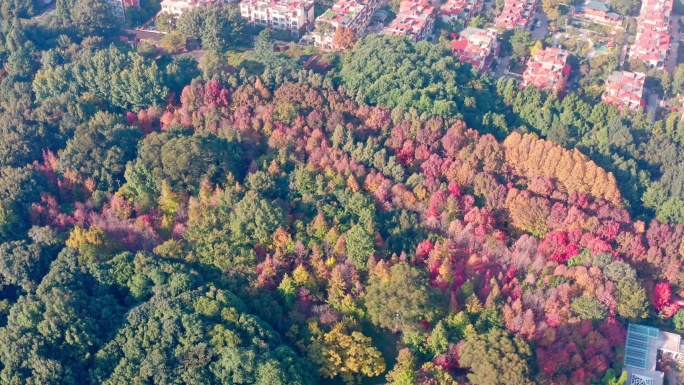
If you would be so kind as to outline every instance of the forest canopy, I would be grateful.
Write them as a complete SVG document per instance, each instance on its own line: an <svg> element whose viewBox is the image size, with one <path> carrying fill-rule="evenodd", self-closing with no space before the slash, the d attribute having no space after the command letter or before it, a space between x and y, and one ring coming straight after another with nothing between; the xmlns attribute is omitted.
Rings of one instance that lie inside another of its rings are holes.
<svg viewBox="0 0 684 385"><path fill-rule="evenodd" d="M438 45L386 36L365 37L325 74L303 69L299 60L275 50L271 34L265 32L239 65L221 55L238 40L224 40L224 35L241 36L246 27L235 8L208 7L177 20L182 34L197 38L210 50L199 63L186 54L157 59L109 43L116 25L73 25L86 11L80 2L59 1L57 13L43 21L1 20L0 36L0 326L0 382L22 384L224 384L388 383L393 384L619 384L627 321L645 323L671 330L684 329L684 311L677 300L684 295L684 214L678 113L650 125L649 116L622 112L581 94L560 97L532 88L519 89L514 80L494 80L457 61ZM12 3L2 9L31 14L27 4Z"/></svg>

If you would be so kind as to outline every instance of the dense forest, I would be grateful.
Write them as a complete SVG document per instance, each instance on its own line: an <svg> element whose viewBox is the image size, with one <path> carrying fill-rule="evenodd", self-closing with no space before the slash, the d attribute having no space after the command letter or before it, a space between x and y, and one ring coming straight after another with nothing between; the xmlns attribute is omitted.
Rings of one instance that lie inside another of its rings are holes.
<svg viewBox="0 0 684 385"><path fill-rule="evenodd" d="M57 15L29 21L16 18L35 11L5 0L0 25L0 361L0 384L355 384L622 384L621 365L628 320L684 332L684 313L678 301L684 294L684 174L681 170L684 125L676 112L652 125L648 115L624 113L584 95L558 96L475 73L437 45L384 36L367 37L322 74L303 69L298 59L276 51L268 33L262 33L248 59L234 66L210 51L199 63L186 54L154 59L113 42L117 26L76 22L84 2L59 2ZM235 40L219 40L211 23L196 21L221 12L236 18L235 9L210 9L177 22L216 50ZM223 23L237 37L244 27Z"/></svg>

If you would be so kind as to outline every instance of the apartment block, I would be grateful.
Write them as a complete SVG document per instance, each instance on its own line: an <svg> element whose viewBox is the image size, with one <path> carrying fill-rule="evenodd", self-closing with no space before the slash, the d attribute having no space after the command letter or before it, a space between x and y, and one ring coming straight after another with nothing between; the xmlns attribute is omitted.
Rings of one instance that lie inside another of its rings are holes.
<svg viewBox="0 0 684 385"><path fill-rule="evenodd" d="M307 27L313 26L314 20L314 2L311 0L243 0L240 4L241 15L255 25L282 30L288 30L296 37L301 36L305 31Z"/></svg>
<svg viewBox="0 0 684 385"><path fill-rule="evenodd" d="M227 1L219 0L162 0L160 4L161 7L161 11L178 17L184 12L198 6L205 6L213 4L223 5L227 4Z"/></svg>
<svg viewBox="0 0 684 385"><path fill-rule="evenodd" d="M126 17L125 6L124 0L107 0L107 3L110 7L112 11L112 15L118 19L123 20L125 20Z"/></svg>

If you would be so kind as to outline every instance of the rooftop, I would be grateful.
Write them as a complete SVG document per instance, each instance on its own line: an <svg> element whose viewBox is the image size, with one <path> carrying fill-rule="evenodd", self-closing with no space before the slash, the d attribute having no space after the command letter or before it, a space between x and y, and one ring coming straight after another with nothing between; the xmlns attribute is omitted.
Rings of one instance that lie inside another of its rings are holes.
<svg viewBox="0 0 684 385"><path fill-rule="evenodd" d="M628 378L627 385L663 385L664 381L665 373L659 370L658 364L663 356L666 356L680 362L684 361L684 349L682 345L681 336L677 334L662 331L656 328L637 324L630 323L628 327L628 332L625 350L624 367L628 374Z"/></svg>

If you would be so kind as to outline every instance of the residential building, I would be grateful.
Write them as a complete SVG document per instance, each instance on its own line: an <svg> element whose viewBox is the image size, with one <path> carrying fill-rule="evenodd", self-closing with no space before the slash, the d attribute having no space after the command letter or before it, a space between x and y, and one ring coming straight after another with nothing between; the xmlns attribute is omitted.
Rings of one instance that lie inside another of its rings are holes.
<svg viewBox="0 0 684 385"><path fill-rule="evenodd" d="M125 20L126 17L125 6L124 0L106 0L112 11L112 15L118 19L123 20Z"/></svg>
<svg viewBox="0 0 684 385"><path fill-rule="evenodd" d="M632 109L643 109L646 103L643 98L643 91L645 75L641 73L622 71L616 71L607 78L605 83L606 89L601 99L606 103L616 105L621 109L625 108Z"/></svg>
<svg viewBox="0 0 684 385"><path fill-rule="evenodd" d="M637 20L637 31L634 42L630 51L630 59L639 59L652 68L661 68L666 69L665 64L670 53L671 37L670 25L673 6L673 0L643 0L640 14Z"/></svg>
<svg viewBox="0 0 684 385"><path fill-rule="evenodd" d="M288 30L296 37L301 36L307 28L313 27L314 19L314 0L243 0L240 4L241 15L255 25L283 30Z"/></svg>
<svg viewBox="0 0 684 385"><path fill-rule="evenodd" d="M371 4L365 4L354 1L348 1L344 0L336 3L327 11L316 19L315 24L317 29L314 33L315 45L321 48L328 49L333 49L333 38L337 28L343 27L352 29L355 33L357 38L362 37L370 21L374 8ZM321 23L326 23L329 25L321 31Z"/></svg>
<svg viewBox="0 0 684 385"><path fill-rule="evenodd" d="M434 7L430 4L429 0L403 0L400 4L399 12L394 20L386 27L382 31L382 33L400 36L406 36L415 42L426 39L432 32L435 20Z"/></svg>
<svg viewBox="0 0 684 385"><path fill-rule="evenodd" d="M662 364L666 361L674 361L678 363L684 363L684 346L680 335L662 331L656 328L647 326L630 323L628 328L623 368L628 374L626 385L663 385L666 371Z"/></svg>
<svg viewBox="0 0 684 385"><path fill-rule="evenodd" d="M484 2L483 0L448 0L439 8L438 15L444 23L456 22L460 20L464 26L467 26L470 20L478 13L482 11Z"/></svg>
<svg viewBox="0 0 684 385"><path fill-rule="evenodd" d="M497 30L493 28L483 29L468 27L460 33L459 38L452 43L452 48L455 56L457 56L462 63L468 62L481 73L488 72L494 59L499 54L500 44L497 39Z"/></svg>
<svg viewBox="0 0 684 385"><path fill-rule="evenodd" d="M572 15L576 18L599 24L610 25L618 25L622 20L622 16L610 11L608 4L598 1L590 1L582 6L572 6Z"/></svg>
<svg viewBox="0 0 684 385"><path fill-rule="evenodd" d="M219 0L162 0L160 4L161 8L161 11L175 16L180 16L184 12L195 7L200 6L205 6L213 4L222 4L227 3L227 1Z"/></svg>
<svg viewBox="0 0 684 385"><path fill-rule="evenodd" d="M530 24L538 4L538 0L506 0L502 11L495 21L495 27L503 27L508 29L517 28L525 28Z"/></svg>
<svg viewBox="0 0 684 385"><path fill-rule="evenodd" d="M570 70L570 66L567 64L568 52L562 49L549 47L538 51L528 62L527 68L523 74L522 88L529 85L542 89L547 89L559 93L563 92L567 81Z"/></svg>

